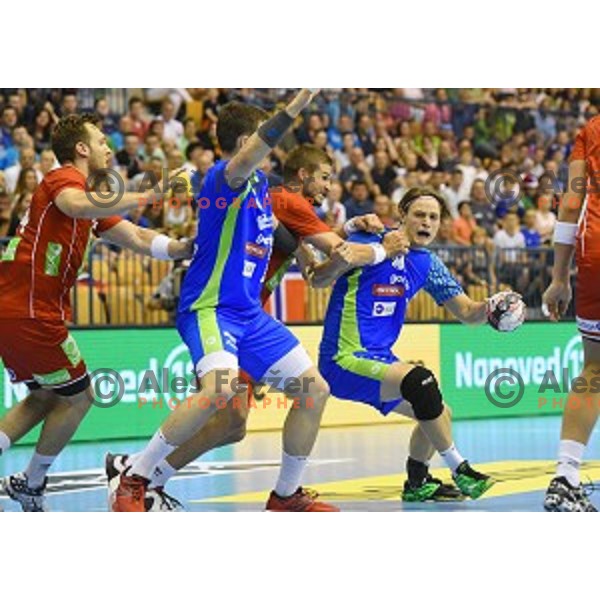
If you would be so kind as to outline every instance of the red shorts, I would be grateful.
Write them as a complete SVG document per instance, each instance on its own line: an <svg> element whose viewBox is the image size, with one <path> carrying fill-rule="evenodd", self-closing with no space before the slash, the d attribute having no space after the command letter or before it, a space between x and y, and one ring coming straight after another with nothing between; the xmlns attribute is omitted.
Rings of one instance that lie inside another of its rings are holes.
<svg viewBox="0 0 600 600"><path fill-rule="evenodd" d="M0 319L0 354L12 383L23 382L33 389L41 387L50 388L60 393L60 388L71 386L87 377L87 368L75 341L63 321L41 321L33 319Z"/></svg>
<svg viewBox="0 0 600 600"><path fill-rule="evenodd" d="M582 337L600 342L600 252L596 249L592 252L587 249L583 257L578 251L577 260L577 276L575 288L575 306L577 318L577 325Z"/></svg>

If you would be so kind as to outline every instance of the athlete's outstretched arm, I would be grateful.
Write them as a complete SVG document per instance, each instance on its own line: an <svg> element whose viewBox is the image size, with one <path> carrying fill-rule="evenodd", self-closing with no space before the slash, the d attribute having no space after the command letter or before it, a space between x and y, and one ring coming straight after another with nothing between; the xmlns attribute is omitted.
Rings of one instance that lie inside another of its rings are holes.
<svg viewBox="0 0 600 600"><path fill-rule="evenodd" d="M122 220L111 228L101 232L100 237L121 247L130 249L140 254L166 260L173 259L187 259L192 257L193 251L193 240L180 240L173 239L149 229L142 228L126 220Z"/></svg>
<svg viewBox="0 0 600 600"><path fill-rule="evenodd" d="M464 324L479 325L487 323L487 301L476 302L463 293L450 299L443 304L454 316Z"/></svg>
<svg viewBox="0 0 600 600"><path fill-rule="evenodd" d="M246 142L228 163L224 173L229 187L236 189L242 186L283 137L295 119L309 104L319 90L313 89L302 89L286 107L261 125L257 131L250 136Z"/></svg>
<svg viewBox="0 0 600 600"><path fill-rule="evenodd" d="M60 210L68 216L74 218L85 218L90 219L106 217L119 214L146 204L148 198L148 194L136 193L123 193L119 199L116 192L112 195L104 194L101 196L94 192L71 188L64 188L55 199L55 203Z"/></svg>
<svg viewBox="0 0 600 600"><path fill-rule="evenodd" d="M569 279L569 273L575 246L575 235L578 222L584 202L587 184L587 177L586 160L572 160L569 165L569 178L568 187L561 201L554 236L554 261L551 284L543 295L543 303L547 308L551 320L557 321L566 310L570 302L572 294Z"/></svg>

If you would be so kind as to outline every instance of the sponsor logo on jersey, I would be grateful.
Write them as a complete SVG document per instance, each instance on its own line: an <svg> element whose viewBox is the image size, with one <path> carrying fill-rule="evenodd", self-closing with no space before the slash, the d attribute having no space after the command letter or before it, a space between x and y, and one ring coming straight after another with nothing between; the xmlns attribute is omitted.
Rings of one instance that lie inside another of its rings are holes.
<svg viewBox="0 0 600 600"><path fill-rule="evenodd" d="M273 235L264 235L261 233L256 239L255 243L260 245L264 245L270 247L273 245Z"/></svg>
<svg viewBox="0 0 600 600"><path fill-rule="evenodd" d="M387 297L402 297L405 293L405 288L401 285L375 284L373 284L372 289L372 293L374 296Z"/></svg>
<svg viewBox="0 0 600 600"><path fill-rule="evenodd" d="M256 263L246 260L244 262L243 276L248 278L252 277L256 267Z"/></svg>
<svg viewBox="0 0 600 600"><path fill-rule="evenodd" d="M257 221L257 225L260 231L262 231L270 227L272 227L273 222L272 215L262 214L258 216Z"/></svg>
<svg viewBox="0 0 600 600"><path fill-rule="evenodd" d="M267 253L267 248L263 246L260 246L252 242L247 242L245 247L246 253L251 256L256 257L261 259L265 257Z"/></svg>
<svg viewBox="0 0 600 600"><path fill-rule="evenodd" d="M379 317L387 317L393 315L396 309L396 302L375 302L373 306L372 316Z"/></svg>
<svg viewBox="0 0 600 600"><path fill-rule="evenodd" d="M396 274L394 274L390 276L390 284L392 285L401 284L405 291L409 291L410 290L410 286L407 277L404 275Z"/></svg>

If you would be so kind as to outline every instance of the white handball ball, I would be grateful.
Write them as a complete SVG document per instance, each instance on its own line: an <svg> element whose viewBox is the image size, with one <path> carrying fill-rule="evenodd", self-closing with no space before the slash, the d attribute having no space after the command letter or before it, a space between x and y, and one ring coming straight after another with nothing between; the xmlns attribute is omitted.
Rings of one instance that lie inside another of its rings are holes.
<svg viewBox="0 0 600 600"><path fill-rule="evenodd" d="M488 323L495 329L501 332L511 332L517 329L525 320L525 316L526 306L519 294L512 292L501 292L491 297L488 301L487 312Z"/></svg>

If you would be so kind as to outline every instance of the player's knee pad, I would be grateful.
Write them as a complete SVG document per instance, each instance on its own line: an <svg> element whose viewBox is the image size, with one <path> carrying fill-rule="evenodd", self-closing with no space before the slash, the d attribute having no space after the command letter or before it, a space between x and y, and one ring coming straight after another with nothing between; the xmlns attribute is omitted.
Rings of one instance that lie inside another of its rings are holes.
<svg viewBox="0 0 600 600"><path fill-rule="evenodd" d="M437 381L433 373L429 369L419 366L415 366L404 378L401 385L401 393L403 398L411 404L414 413L417 420L422 421L428 421L436 419L443 413L444 407L441 392Z"/></svg>

